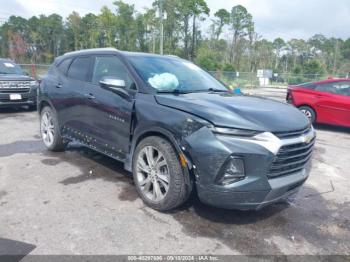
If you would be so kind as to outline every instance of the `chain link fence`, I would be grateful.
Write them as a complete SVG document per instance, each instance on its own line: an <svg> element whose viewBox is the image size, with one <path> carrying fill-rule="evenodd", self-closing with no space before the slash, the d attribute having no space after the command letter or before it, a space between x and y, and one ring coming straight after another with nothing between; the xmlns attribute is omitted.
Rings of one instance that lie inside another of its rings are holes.
<svg viewBox="0 0 350 262"><path fill-rule="evenodd" d="M47 72L50 66L51 65L43 64L19 64L24 71L29 75L36 79L41 79Z"/></svg>
<svg viewBox="0 0 350 262"><path fill-rule="evenodd" d="M279 74L275 74L269 81L268 87L286 87L289 85L295 85L304 83L309 82L313 82L322 80L326 79L330 77L335 78L348 78L350 75L342 74L337 75L321 74L300 74L284 73ZM219 80L226 84L227 86L247 88L258 87L260 86L259 79L256 73L252 72L237 72L215 71L210 71L209 73Z"/></svg>
<svg viewBox="0 0 350 262"><path fill-rule="evenodd" d="M209 71L209 73L222 82L226 85L234 88L238 87L245 88L254 88L260 86L259 79L256 73L250 72L243 72L221 71ZM330 77L339 78L348 78L350 75L342 74L338 75L314 74L299 74L284 73L280 74L276 74L271 78L269 82L268 87L286 87L289 85L294 85L303 83L308 82L312 82L326 79ZM46 73L51 65L43 64L19 64L26 73L36 79L41 79Z"/></svg>

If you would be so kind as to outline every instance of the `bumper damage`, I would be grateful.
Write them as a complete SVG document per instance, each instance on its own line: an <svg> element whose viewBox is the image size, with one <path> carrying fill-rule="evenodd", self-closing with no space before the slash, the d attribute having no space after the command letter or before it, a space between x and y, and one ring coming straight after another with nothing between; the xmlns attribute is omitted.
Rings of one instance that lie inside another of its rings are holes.
<svg viewBox="0 0 350 262"><path fill-rule="evenodd" d="M298 192L303 183L307 180L309 173L310 160L305 164L301 170L290 174L272 178L268 176L271 167L277 155L263 147L263 146L243 140L233 139L229 136L213 134L207 127L203 127L184 139L186 151L191 158L193 165L193 171L196 177L196 184L198 195L201 201L207 204L223 208L245 210L257 210L269 205L280 201ZM229 157L238 157L244 160L245 179L229 184L223 185L216 182L225 163Z"/></svg>

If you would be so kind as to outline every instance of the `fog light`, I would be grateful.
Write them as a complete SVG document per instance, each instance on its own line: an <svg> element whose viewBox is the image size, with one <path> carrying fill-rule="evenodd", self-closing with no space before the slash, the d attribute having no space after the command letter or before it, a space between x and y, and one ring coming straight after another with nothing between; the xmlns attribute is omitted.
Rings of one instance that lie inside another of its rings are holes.
<svg viewBox="0 0 350 262"><path fill-rule="evenodd" d="M243 159L235 157L230 157L230 159L226 162L217 182L220 184L225 185L231 184L239 181L245 178L244 162Z"/></svg>

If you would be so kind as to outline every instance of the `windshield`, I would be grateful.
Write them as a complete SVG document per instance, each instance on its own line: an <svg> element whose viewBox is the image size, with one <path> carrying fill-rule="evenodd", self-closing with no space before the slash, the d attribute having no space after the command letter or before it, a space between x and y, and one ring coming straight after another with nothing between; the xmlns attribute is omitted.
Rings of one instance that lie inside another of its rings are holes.
<svg viewBox="0 0 350 262"><path fill-rule="evenodd" d="M228 91L222 84L209 74L194 64L182 59L167 57L150 57L134 56L129 59L143 80L159 92L186 92L211 91Z"/></svg>
<svg viewBox="0 0 350 262"><path fill-rule="evenodd" d="M16 74L23 75L23 71L19 66L15 64L10 61L0 61L0 74Z"/></svg>

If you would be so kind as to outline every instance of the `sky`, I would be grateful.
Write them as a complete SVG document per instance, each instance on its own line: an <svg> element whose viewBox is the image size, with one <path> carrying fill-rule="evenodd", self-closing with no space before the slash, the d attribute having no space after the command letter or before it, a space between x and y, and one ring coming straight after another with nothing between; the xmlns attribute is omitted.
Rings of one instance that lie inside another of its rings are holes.
<svg viewBox="0 0 350 262"><path fill-rule="evenodd" d="M230 11L234 5L240 4L246 7L248 11L252 14L255 23L256 31L262 36L270 40L281 37L287 40L294 38L301 38L306 39L316 34L320 33L330 37L337 37L345 39L350 38L350 0L205 0L211 10L211 17L219 8L225 8ZM66 18L73 10L78 12L82 15L88 13L93 13L98 14L102 6L105 5L113 9L113 0L10 0L0 0L0 22L12 15L19 15L27 18L34 15L57 13ZM124 0L124 2L135 5L136 9L141 12L146 7L150 7L153 0ZM210 21L210 17L204 25L204 27L208 27Z"/></svg>

